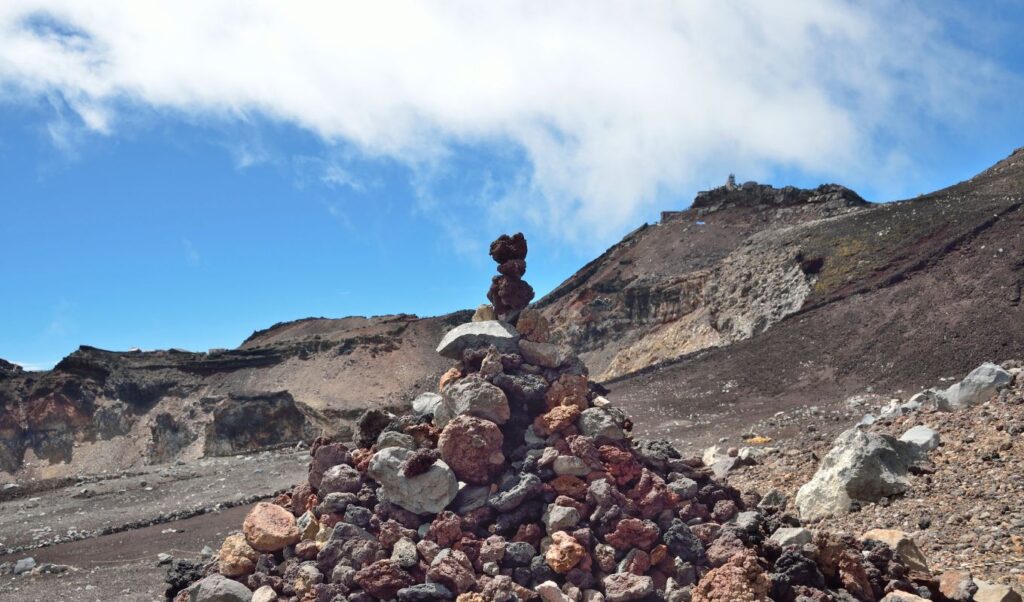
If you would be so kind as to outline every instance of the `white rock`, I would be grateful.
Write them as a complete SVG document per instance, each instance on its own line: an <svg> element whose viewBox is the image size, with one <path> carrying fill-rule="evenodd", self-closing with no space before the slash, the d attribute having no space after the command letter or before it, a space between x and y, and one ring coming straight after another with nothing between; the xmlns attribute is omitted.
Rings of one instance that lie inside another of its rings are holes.
<svg viewBox="0 0 1024 602"><path fill-rule="evenodd" d="M923 425L917 425L908 430L900 437L900 441L911 443L926 451L934 449L938 447L940 443L940 438L939 433L928 427Z"/></svg>
<svg viewBox="0 0 1024 602"><path fill-rule="evenodd" d="M536 586L535 590L544 602L574 602L561 591L556 583L552 581L547 581L541 583Z"/></svg>
<svg viewBox="0 0 1024 602"><path fill-rule="evenodd" d="M1022 602L1022 596L1011 587L1000 584L995 584L975 579L975 583L978 589L973 598L974 602Z"/></svg>
<svg viewBox="0 0 1024 602"><path fill-rule="evenodd" d="M770 540L774 541L784 548L791 545L801 546L811 542L813 536L812 532L807 529L799 527L786 527L777 529L771 536Z"/></svg>
<svg viewBox="0 0 1024 602"><path fill-rule="evenodd" d="M796 502L801 518L806 522L814 522L827 517L848 512L853 501L872 502L884 497L904 492L909 488L908 469L921 453L917 446L899 441L890 436L867 432L854 428L839 435L811 481L803 485L798 491Z"/></svg>
<svg viewBox="0 0 1024 602"><path fill-rule="evenodd" d="M422 414L428 414L433 415L442 402L442 395L432 392L425 392L416 397L412 402L412 409L416 412Z"/></svg>
<svg viewBox="0 0 1024 602"><path fill-rule="evenodd" d="M510 325L504 322L496 320L483 321L466 323L454 328L445 335L436 350L441 356L458 360L462 358L462 352L468 348L486 347L493 344L502 353L518 353L519 333Z"/></svg>
<svg viewBox="0 0 1024 602"><path fill-rule="evenodd" d="M381 485L382 496L387 500L411 512L418 514L435 514L441 511L453 501L458 492L458 482L452 470L443 462L438 460L425 472L410 478L404 477L400 474L400 466L413 452L407 449L395 447L389 447L378 451L371 459L366 473Z"/></svg>
<svg viewBox="0 0 1024 602"><path fill-rule="evenodd" d="M276 593L270 585L265 585L256 590L253 594L251 602L275 602L279 599Z"/></svg>
<svg viewBox="0 0 1024 602"><path fill-rule="evenodd" d="M973 370L961 381L951 386L938 396L937 405L941 410L955 410L968 407L986 401L1002 388L1010 384L1013 378L1011 374L994 363L987 362Z"/></svg>

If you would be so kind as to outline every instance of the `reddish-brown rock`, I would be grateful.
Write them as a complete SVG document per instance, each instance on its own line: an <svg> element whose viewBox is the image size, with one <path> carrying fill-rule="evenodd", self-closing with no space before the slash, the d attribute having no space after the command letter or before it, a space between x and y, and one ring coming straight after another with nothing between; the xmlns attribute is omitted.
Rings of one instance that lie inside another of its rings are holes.
<svg viewBox="0 0 1024 602"><path fill-rule="evenodd" d="M528 308L522 311L516 323L516 328L522 338L531 341L541 343L549 342L550 338L550 325L547 319L537 310Z"/></svg>
<svg viewBox="0 0 1024 602"><path fill-rule="evenodd" d="M274 552L299 542L300 534L295 517L292 513L277 505L261 502L256 505L245 518L243 525L243 533L248 544L257 551L266 552Z"/></svg>
<svg viewBox="0 0 1024 602"><path fill-rule="evenodd" d="M770 583L767 575L759 564L756 554L750 550L744 550L731 558L725 565L711 570L694 588L692 594L692 602L771 602L769 597Z"/></svg>
<svg viewBox="0 0 1024 602"><path fill-rule="evenodd" d="M438 553L427 572L427 579L445 586L454 593L460 594L470 590L477 584L472 564L466 554L461 551L448 548Z"/></svg>
<svg viewBox="0 0 1024 602"><path fill-rule="evenodd" d="M424 473L440 458L440 452L435 449L424 448L414 451L402 464L400 468L400 475L406 478L411 478Z"/></svg>
<svg viewBox="0 0 1024 602"><path fill-rule="evenodd" d="M632 548L639 548L643 550L649 550L658 539L660 531L656 524L649 520L643 520L635 518L625 518L618 522L614 531L608 534L605 539L608 544L619 550L628 550Z"/></svg>
<svg viewBox="0 0 1024 602"><path fill-rule="evenodd" d="M562 475L556 477L548 483L555 493L569 497L579 501L585 500L587 491L587 483L580 478L570 475Z"/></svg>
<svg viewBox="0 0 1024 602"><path fill-rule="evenodd" d="M492 303L497 314L501 316L513 311L525 308L534 297L535 293L531 286L525 281L507 276L501 275L493 277L491 286L486 298Z"/></svg>
<svg viewBox="0 0 1024 602"><path fill-rule="evenodd" d="M580 375L564 374L553 383L546 394L545 399L548 409L560 406L576 406L581 412L588 408L588 398L589 390L586 377Z"/></svg>
<svg viewBox="0 0 1024 602"><path fill-rule="evenodd" d="M505 234L500 236L490 244L489 253L493 260L500 264L510 260L524 260L528 252L528 246L524 235L520 232L510 236Z"/></svg>
<svg viewBox="0 0 1024 602"><path fill-rule="evenodd" d="M438 447L441 457L449 466L460 480L475 484L486 484L503 469L504 457L501 450L503 437L498 426L491 421L466 415L459 415L446 425L438 441Z"/></svg>
<svg viewBox="0 0 1024 602"><path fill-rule="evenodd" d="M563 531L557 531L551 534L552 542L545 554L545 559L549 567L558 574L565 574L578 565L586 555L586 550L570 535Z"/></svg>
<svg viewBox="0 0 1024 602"><path fill-rule="evenodd" d="M426 539L434 542L442 548L449 547L462 537L461 521L458 515L450 511L443 511L431 522L426 535Z"/></svg>
<svg viewBox="0 0 1024 602"><path fill-rule="evenodd" d="M368 593L380 599L389 600L396 597L398 590L415 584L413 577L401 568L397 562L392 560L379 560L356 572L354 579L357 584Z"/></svg>
<svg viewBox="0 0 1024 602"><path fill-rule="evenodd" d="M546 413L538 416L533 423L534 429L539 436L547 436L551 434L565 431L574 425L581 412L576 406L557 406Z"/></svg>
<svg viewBox="0 0 1024 602"><path fill-rule="evenodd" d="M604 445L599 448L599 455L608 472L614 479L617 485L624 486L638 478L641 474L642 470L641 466L635 457L631 452L612 445Z"/></svg>

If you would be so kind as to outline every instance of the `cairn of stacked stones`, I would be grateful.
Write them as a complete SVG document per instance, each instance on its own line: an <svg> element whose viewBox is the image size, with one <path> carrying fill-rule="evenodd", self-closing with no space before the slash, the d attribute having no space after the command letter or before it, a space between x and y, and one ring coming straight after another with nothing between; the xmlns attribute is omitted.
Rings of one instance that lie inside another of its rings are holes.
<svg viewBox="0 0 1024 602"><path fill-rule="evenodd" d="M418 396L410 413L399 417L380 410L367 411L357 422L352 443L320 438L311 443L308 477L288 494L253 507L239 532L227 536L216 560L204 566L176 560L169 574L168 598L183 602L235 601L344 602L400 601L519 602L680 601L709 602L879 601L892 592L929 595L930 577L886 544L804 530L781 495L744 493L715 480L699 458L685 457L666 440L634 441L628 416L602 396L605 390L588 380L584 363L550 339L548 324L539 312L526 307L534 292L521 278L525 270L526 240L519 234L499 238L490 248L502 274L495 278L488 295L493 305L446 334L437 349L454 364L440 379L439 392Z"/></svg>
<svg viewBox="0 0 1024 602"><path fill-rule="evenodd" d="M518 233L512 236L503 235L490 244L490 255L498 265L499 275L493 277L491 286L487 295L495 313L501 319L514 322L517 313L527 307L534 296L533 288L522 279L526 269L525 259L528 249L524 234Z"/></svg>

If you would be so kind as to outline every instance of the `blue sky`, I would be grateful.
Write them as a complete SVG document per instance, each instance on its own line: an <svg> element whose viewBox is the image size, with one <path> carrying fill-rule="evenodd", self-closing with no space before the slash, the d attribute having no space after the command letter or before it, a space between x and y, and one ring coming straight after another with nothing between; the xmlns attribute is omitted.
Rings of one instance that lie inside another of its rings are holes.
<svg viewBox="0 0 1024 602"><path fill-rule="evenodd" d="M234 347L254 330L293 318L410 312L426 316L474 306L483 299L493 268L485 247L499 232L525 231L531 244L527 279L543 294L639 224L656 220L659 210L686 207L696 191L720 184L731 170L741 179L810 186L837 180L876 202L910 197L969 177L1024 144L1024 44L1016 34L1024 23L1020 3L851 3L836 1L776 4L729 2L648 3L565 2L556 6L402 2L314 4L183 2L159 12L141 3L14 0L0 10L0 357L34 367L48 367L83 343L111 349Z"/></svg>

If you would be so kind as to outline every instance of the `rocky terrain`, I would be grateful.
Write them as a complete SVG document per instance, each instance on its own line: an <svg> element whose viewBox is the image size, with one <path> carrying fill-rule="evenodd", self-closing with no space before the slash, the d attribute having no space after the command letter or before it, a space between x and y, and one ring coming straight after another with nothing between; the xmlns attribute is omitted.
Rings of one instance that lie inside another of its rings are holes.
<svg viewBox="0 0 1024 602"><path fill-rule="evenodd" d="M775 488L795 500L796 488L811 479L838 436L869 411L932 386L953 383L982 362L1024 356L1024 323L1020 300L1024 276L1024 152L1020 151L969 181L917 199L883 205L868 204L850 190L832 184L814 190L731 184L700 195L691 210L665 213L660 224L644 225L535 304L526 321L549 324L547 338L578 374L590 374L589 403L599 394L630 415L635 440L667 439L696 469L720 490L764 494ZM152 558L159 550L197 561L205 544L215 548L248 511L244 505L290 487L305 470L305 454L285 449L320 436L346 443L360 432L357 420L369 408L401 414L416 399L420 413L437 400L423 394L465 379L467 368L445 372L451 363L434 351L438 341L471 318L469 311L433 318L406 316L298 320L256 332L236 350L111 352L83 346L49 372L28 372L0 360L0 485L2 566L33 556L39 564L18 577L2 577L0 599L45 599L59 590L63 599L156 599L152 579L165 571ZM1014 581L1020 574L1020 532L1018 451L1019 377L1013 394L950 413L924 409L886 415L863 432L896 435L921 422L938 432L943 445L929 453L930 471L910 476L905 491L829 519L836 529L858 534L875 527L904 530L927 557L936 576L942 568L971 571L978 582ZM518 308L533 298L510 238L509 252L476 319L520 320ZM349 451L371 448L374 442L355 441ZM717 456L702 450L719 444Z"/></svg>
<svg viewBox="0 0 1024 602"><path fill-rule="evenodd" d="M55 479L137 468L145 465L246 452L307 441L320 434L345 435L353 419L369 406L399 408L418 392L437 388L436 372L443 364L427 354L447 327L471 315L467 313L422 320L413 316L305 320L277 325L254 334L235 350L214 350L204 353L179 351L113 352L82 346L48 372L24 372L9 363L0 367L0 481Z"/></svg>
<svg viewBox="0 0 1024 602"><path fill-rule="evenodd" d="M577 352L595 379L612 389L611 397L636 413L638 431L704 445L731 429L772 416L777 410L817 405L824 414L842 410L835 403L853 391L899 392L961 372L989 358L1024 356L1020 300L1024 274L1023 218L1024 152L1019 151L971 180L913 200L874 206L843 186L827 185L809 190L734 183L699 194L689 210L664 212L661 222L639 228L534 304L551 324L553 339ZM320 434L344 437L358 414L368 408L400 408L421 392L435 389L442 364L433 352L434 341L470 315L469 311L433 318L409 316L298 320L257 332L235 350L111 352L83 346L48 372L24 372L8 362L0 363L0 482L68 477L287 445ZM508 265L492 286L492 303L534 295L520 286L519 265Z"/></svg>
<svg viewBox="0 0 1024 602"><path fill-rule="evenodd" d="M493 306L481 307L470 322L448 331L436 351L454 363L440 379L440 394L425 393L412 402L412 412L401 415L371 409L358 418L350 445L321 436L311 445L308 477L288 493L251 507L239 530L224 537L216 556L204 561L175 560L168 572L166 598L175 602L347 602L453 600L460 602L713 602L906 601L1021 602L1013 586L978 579L966 569L934 573L910 533L884 526L856 536L834 530L839 518L909 492L913 475L923 476L927 486L950 470L930 457L941 443L941 434L919 423L896 439L870 414L837 437L815 472L796 492L740 490L724 480L769 455L767 448L707 449L701 457L685 456L666 439L635 439L630 418L601 394L605 389L587 378L587 367L565 347L551 342L551 326L537 310L525 309L532 292L522 280L522 264L510 278L506 265L526 259L526 242L519 236L499 238L490 248L502 274L491 288ZM1022 404L1020 366L985 363L948 388L925 390L905 403L894 399L882 411L882 419ZM1020 547L1017 522L982 537L985 547L1005 551L1003 539ZM1004 436L988 449L986 461L999 460L1014 447ZM1000 500L1019 498L1019 480L995 488ZM769 443L768 437L749 435L751 445ZM928 514L919 515L918 528L930 527Z"/></svg>

